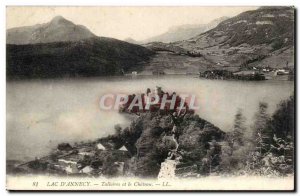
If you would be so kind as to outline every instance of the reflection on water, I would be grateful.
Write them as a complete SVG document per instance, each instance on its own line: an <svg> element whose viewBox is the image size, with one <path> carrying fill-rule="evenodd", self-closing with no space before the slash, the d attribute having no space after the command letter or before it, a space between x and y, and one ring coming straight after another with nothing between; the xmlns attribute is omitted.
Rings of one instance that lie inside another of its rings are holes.
<svg viewBox="0 0 300 196"><path fill-rule="evenodd" d="M124 127L129 124L129 120L115 111L101 111L98 106L100 97L106 93L123 93L128 94L145 92L146 88L154 89L157 86L161 86L165 91L196 95L199 108L197 112L201 117L211 122L225 131L229 131L232 126L234 116L238 107L242 109L247 119L247 123L251 125L251 121L260 101L266 101L269 105L269 112L273 113L278 103L289 96L293 93L293 82L285 81L263 81L257 82L235 81L223 81L199 79L193 76L182 76L144 77L139 76L134 78L128 77L115 77L69 80L38 80L7 82L7 159L30 159L36 156L41 156L62 141L67 141L72 142L97 138L113 132L115 124L119 123Z"/></svg>

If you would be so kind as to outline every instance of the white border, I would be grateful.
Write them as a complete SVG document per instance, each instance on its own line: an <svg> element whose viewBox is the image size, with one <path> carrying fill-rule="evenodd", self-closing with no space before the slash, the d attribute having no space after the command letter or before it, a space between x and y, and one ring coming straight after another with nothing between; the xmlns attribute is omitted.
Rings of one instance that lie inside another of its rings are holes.
<svg viewBox="0 0 300 196"><path fill-rule="evenodd" d="M24 1L16 0L4 0L6 5L103 5L120 6L124 5L133 6L139 5L137 6L183 6L189 5L193 6L197 5L202 6L252 6L260 5L258 6L266 5L264 6L271 5L294 5L296 1L290 0L266 0L262 1L258 0L242 0L244 1L238 0L226 0L228 1L216 0L203 1L195 0L184 0L186 1L178 0L145 0L141 1L137 0L79 0L75 1L69 0L46 0L42 1L38 0L28 0Z"/></svg>

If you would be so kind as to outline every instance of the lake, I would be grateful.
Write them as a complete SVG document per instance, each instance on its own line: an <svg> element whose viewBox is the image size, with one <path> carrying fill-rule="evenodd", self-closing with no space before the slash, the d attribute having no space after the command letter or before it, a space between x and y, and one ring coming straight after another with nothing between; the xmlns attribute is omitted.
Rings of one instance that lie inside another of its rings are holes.
<svg viewBox="0 0 300 196"><path fill-rule="evenodd" d="M196 112L203 118L225 131L231 131L233 124L234 116L240 107L246 117L248 126L252 125L253 116L257 110L260 101L267 102L269 106L268 110L271 115L274 112L278 103L282 100L288 98L294 92L294 82L288 81L279 81L273 80L253 82L254 81L232 81L210 80L200 79L195 76L179 76L162 76L156 77L152 76L120 77L113 77L82 79L60 79L46 80L12 81L7 82L7 160L15 159L20 160L27 160L44 155L61 142L74 142L92 140L113 133L115 124L120 124L123 128L129 125L130 120L116 111L102 111L99 106L99 101L101 96L107 93L119 93L132 94L144 93L148 87L152 89L159 85L164 91L188 94L195 94L199 108Z"/></svg>

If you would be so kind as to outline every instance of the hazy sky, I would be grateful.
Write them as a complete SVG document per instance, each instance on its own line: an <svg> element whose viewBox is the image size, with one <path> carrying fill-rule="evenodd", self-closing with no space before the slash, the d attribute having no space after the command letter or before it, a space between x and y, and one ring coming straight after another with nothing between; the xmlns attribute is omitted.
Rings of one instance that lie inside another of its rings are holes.
<svg viewBox="0 0 300 196"><path fill-rule="evenodd" d="M73 22L76 24L80 24L85 26L98 36L103 36L121 39L132 38L139 41L166 32L171 27L186 24L204 24L223 16L234 16L244 11L256 9L258 7L7 7L7 28L39 24L48 22L55 16L60 15Z"/></svg>

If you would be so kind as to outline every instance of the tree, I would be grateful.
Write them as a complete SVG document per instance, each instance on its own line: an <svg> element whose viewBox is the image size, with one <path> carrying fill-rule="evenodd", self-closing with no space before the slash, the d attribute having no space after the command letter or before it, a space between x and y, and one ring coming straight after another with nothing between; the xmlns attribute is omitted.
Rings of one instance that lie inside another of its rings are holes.
<svg viewBox="0 0 300 196"><path fill-rule="evenodd" d="M114 127L116 136L117 135L120 135L121 134L122 128L120 124L116 124Z"/></svg>
<svg viewBox="0 0 300 196"><path fill-rule="evenodd" d="M222 149L221 160L220 165L222 172L229 173L237 172L238 171L242 168L243 168L243 164L245 163L245 155L247 155L250 148L246 145L245 139L244 135L247 128L245 127L246 118L244 117L242 109L239 108L235 116L233 128L232 132L227 133L225 139L225 141L229 144L227 145L222 145Z"/></svg>
<svg viewBox="0 0 300 196"><path fill-rule="evenodd" d="M244 144L243 139L244 141L244 134L246 130L246 126L245 125L246 119L242 113L242 109L238 109L238 110L235 116L234 123L233 131L232 135L233 139L233 142L239 144L237 145L242 145Z"/></svg>
<svg viewBox="0 0 300 196"><path fill-rule="evenodd" d="M282 101L278 106L277 109L274 114L273 114L271 123L272 129L274 133L276 136L285 140L289 138L293 140L294 138L294 97L293 95L287 100Z"/></svg>
<svg viewBox="0 0 300 196"><path fill-rule="evenodd" d="M270 127L270 123L269 123L271 119L268 113L267 114L268 105L267 103L261 102L260 101L258 111L255 115L255 119L254 124L252 127L253 133L253 142L255 146L261 154L266 152L269 150L271 142L272 142L272 135L273 137L272 131Z"/></svg>

